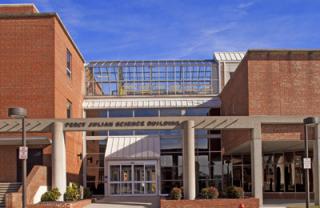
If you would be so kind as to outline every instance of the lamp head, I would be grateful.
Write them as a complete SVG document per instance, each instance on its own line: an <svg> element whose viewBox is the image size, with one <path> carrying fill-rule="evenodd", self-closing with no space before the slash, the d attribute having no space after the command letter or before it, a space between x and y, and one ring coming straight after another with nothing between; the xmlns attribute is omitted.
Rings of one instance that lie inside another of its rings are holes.
<svg viewBox="0 0 320 208"><path fill-rule="evenodd" d="M27 115L27 110L21 107L15 107L13 108L9 108L8 111L8 116L12 118L25 118Z"/></svg>

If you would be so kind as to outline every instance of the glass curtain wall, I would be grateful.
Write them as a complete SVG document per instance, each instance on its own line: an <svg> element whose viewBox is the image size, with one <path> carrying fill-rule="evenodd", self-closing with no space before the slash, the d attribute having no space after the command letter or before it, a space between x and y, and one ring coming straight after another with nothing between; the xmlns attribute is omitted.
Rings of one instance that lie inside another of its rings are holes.
<svg viewBox="0 0 320 208"><path fill-rule="evenodd" d="M169 194L173 187L183 187L182 150L182 137L180 128L175 130L130 130L116 131L94 132L87 132L87 136L114 135L160 135L160 146L161 154L160 158L161 170L161 178L159 190L161 194ZM222 178L221 138L220 131L208 131L199 129L195 131L196 145L196 161L197 193L199 193L203 187L214 186L221 189ZM209 115L209 108L179 108L177 109L113 109L101 111L98 114L88 113L86 114L98 117L149 117L180 116L184 115L189 116L205 116ZM94 182L92 175L88 175L87 178L89 186ZM88 146L93 141L87 141ZM100 155L103 159L104 152ZM90 161L88 161L88 169L89 165ZM103 168L102 170L102 177L103 175ZM89 185L89 178L91 182ZM98 145L98 143L93 144Z"/></svg>
<svg viewBox="0 0 320 208"><path fill-rule="evenodd" d="M185 60L168 61L164 60L162 61L117 61L95 62L90 62L87 68L86 76L87 96L94 96L98 95L103 96L129 96L152 95L190 95L203 94L212 95L218 93L218 69L217 64L212 60Z"/></svg>
<svg viewBox="0 0 320 208"><path fill-rule="evenodd" d="M87 149L87 157L86 155L87 163L87 187L91 190L94 195L103 195L104 193L104 159L106 147L106 140L88 140L86 141Z"/></svg>
<svg viewBox="0 0 320 208"><path fill-rule="evenodd" d="M304 152L286 152L282 153L268 154L264 155L264 165L263 163L264 171L264 191L269 192L305 192L304 179L303 158ZM313 185L312 179L313 181L312 174L312 168L310 172L310 190L313 191L312 183ZM308 153L312 159L312 152Z"/></svg>
<svg viewBox="0 0 320 208"><path fill-rule="evenodd" d="M264 170L263 175L264 179L264 183L263 187L265 192L305 192L304 179L303 158L304 152L299 151L297 152L288 152L276 153L264 154L263 159L263 166ZM252 188L251 177L251 166L250 155L224 155L223 158L223 187L227 187L232 185L236 186L243 187L245 192L251 192ZM312 182L312 168L310 172L310 190L313 191ZM312 157L312 151L308 154Z"/></svg>

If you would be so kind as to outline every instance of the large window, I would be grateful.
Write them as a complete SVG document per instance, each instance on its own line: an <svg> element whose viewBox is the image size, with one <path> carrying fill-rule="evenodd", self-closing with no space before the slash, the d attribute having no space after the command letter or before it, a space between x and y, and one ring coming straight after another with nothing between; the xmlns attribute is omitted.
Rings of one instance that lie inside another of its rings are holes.
<svg viewBox="0 0 320 208"><path fill-rule="evenodd" d="M156 170L156 163L148 162L133 162L136 164L132 164L121 161L122 162L114 162L109 166L110 174L109 172L110 177L109 182L109 190L111 195L130 195L151 194L156 194L157 190L157 184L156 186L157 181Z"/></svg>
<svg viewBox="0 0 320 208"><path fill-rule="evenodd" d="M251 168L250 155L227 155L223 156L223 188L225 188L232 185L234 186L243 187L244 191L247 192L251 192L252 188L251 177Z"/></svg>
<svg viewBox="0 0 320 208"><path fill-rule="evenodd" d="M158 135L160 139L161 174L159 192L162 194L169 194L172 188L176 186L183 186L182 148L182 131L178 127L177 129L167 130L123 130L100 132L88 132L87 135L104 135L108 136L123 135ZM195 134L196 173L197 193L198 195L203 187L214 186L221 189L222 185L223 169L221 154L221 138L220 131L210 131L202 129L196 129ZM185 115L190 116L208 116L209 108L200 107L202 108L152 108L130 109L111 109L95 111L88 111L87 115L94 117L104 117L108 118L115 117L152 117L181 116ZM112 187L113 193L121 193L121 185L115 183ZM130 187L124 190L130 192L133 190L140 191L145 190L137 184L137 187Z"/></svg>
<svg viewBox="0 0 320 208"><path fill-rule="evenodd" d="M71 52L67 49L66 56L66 72L68 79L71 79L72 73L72 56Z"/></svg>
<svg viewBox="0 0 320 208"><path fill-rule="evenodd" d="M304 180L303 157L303 152L282 152L277 153L263 154L263 177L264 181L263 188L265 192L305 192ZM251 192L252 188L251 175L251 166L250 155L225 155L223 158L223 177L224 187L227 187L231 185L243 187L245 192ZM310 190L313 191L312 182L312 169L309 173L311 182ZM309 154L313 157L311 151Z"/></svg>
<svg viewBox="0 0 320 208"><path fill-rule="evenodd" d="M218 69L217 64L212 60L184 60L168 61L164 60L162 61L118 61L96 62L90 62L87 69L90 72L86 74L91 77L87 80L87 95L121 96L161 95L210 95L218 93ZM96 91L96 84L102 90Z"/></svg>
<svg viewBox="0 0 320 208"><path fill-rule="evenodd" d="M285 152L283 153L268 154L264 155L263 165L264 169L264 191L269 192L305 192L304 179L303 158L304 152ZM312 182L312 171L313 170L309 171L310 175L311 185L310 190L313 191ZM310 154L312 158L312 154L310 151L309 156Z"/></svg>
<svg viewBox="0 0 320 208"><path fill-rule="evenodd" d="M87 143L87 157L86 155L87 163L87 187L90 188L91 192L95 195L103 195L104 193L104 159L106 147L106 140L87 140L86 145Z"/></svg>

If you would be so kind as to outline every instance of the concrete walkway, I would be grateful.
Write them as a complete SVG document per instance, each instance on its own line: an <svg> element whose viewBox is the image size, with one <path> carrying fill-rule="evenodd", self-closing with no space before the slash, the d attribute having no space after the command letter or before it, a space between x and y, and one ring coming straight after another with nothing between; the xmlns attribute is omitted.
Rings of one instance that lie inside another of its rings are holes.
<svg viewBox="0 0 320 208"><path fill-rule="evenodd" d="M102 199L97 200L96 203L94 203L85 207L86 208L127 208L125 207L134 208L159 208L160 206L160 201L159 197L155 196L134 196L130 197L106 197ZM270 200L265 200L264 203L263 208L286 208L289 206L299 206L304 207L305 202L302 200L283 200L279 199L275 200L272 200L268 199ZM313 203L310 204L313 205Z"/></svg>
<svg viewBox="0 0 320 208"><path fill-rule="evenodd" d="M159 208L160 206L160 198L157 196L138 196L124 197L121 196L117 197L106 197L102 199L98 200L94 203L85 207L86 208L124 208L128 207L133 208Z"/></svg>
<svg viewBox="0 0 320 208"><path fill-rule="evenodd" d="M270 200L272 199L267 199L263 201L265 202L264 203L263 208L287 208L288 206L293 207L297 206L300 207L304 207L305 203L305 201L303 200L291 200L285 199L287 200L276 199ZM313 201L310 205L314 205Z"/></svg>

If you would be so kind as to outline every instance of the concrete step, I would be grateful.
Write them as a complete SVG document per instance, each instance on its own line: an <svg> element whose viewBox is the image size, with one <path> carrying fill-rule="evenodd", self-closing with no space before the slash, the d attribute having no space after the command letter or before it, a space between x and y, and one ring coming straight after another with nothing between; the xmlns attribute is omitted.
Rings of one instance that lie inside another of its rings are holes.
<svg viewBox="0 0 320 208"><path fill-rule="evenodd" d="M19 189L21 185L21 183L17 183L13 182L15 183L0 183L0 208L5 207L5 195L8 193L17 192Z"/></svg>

